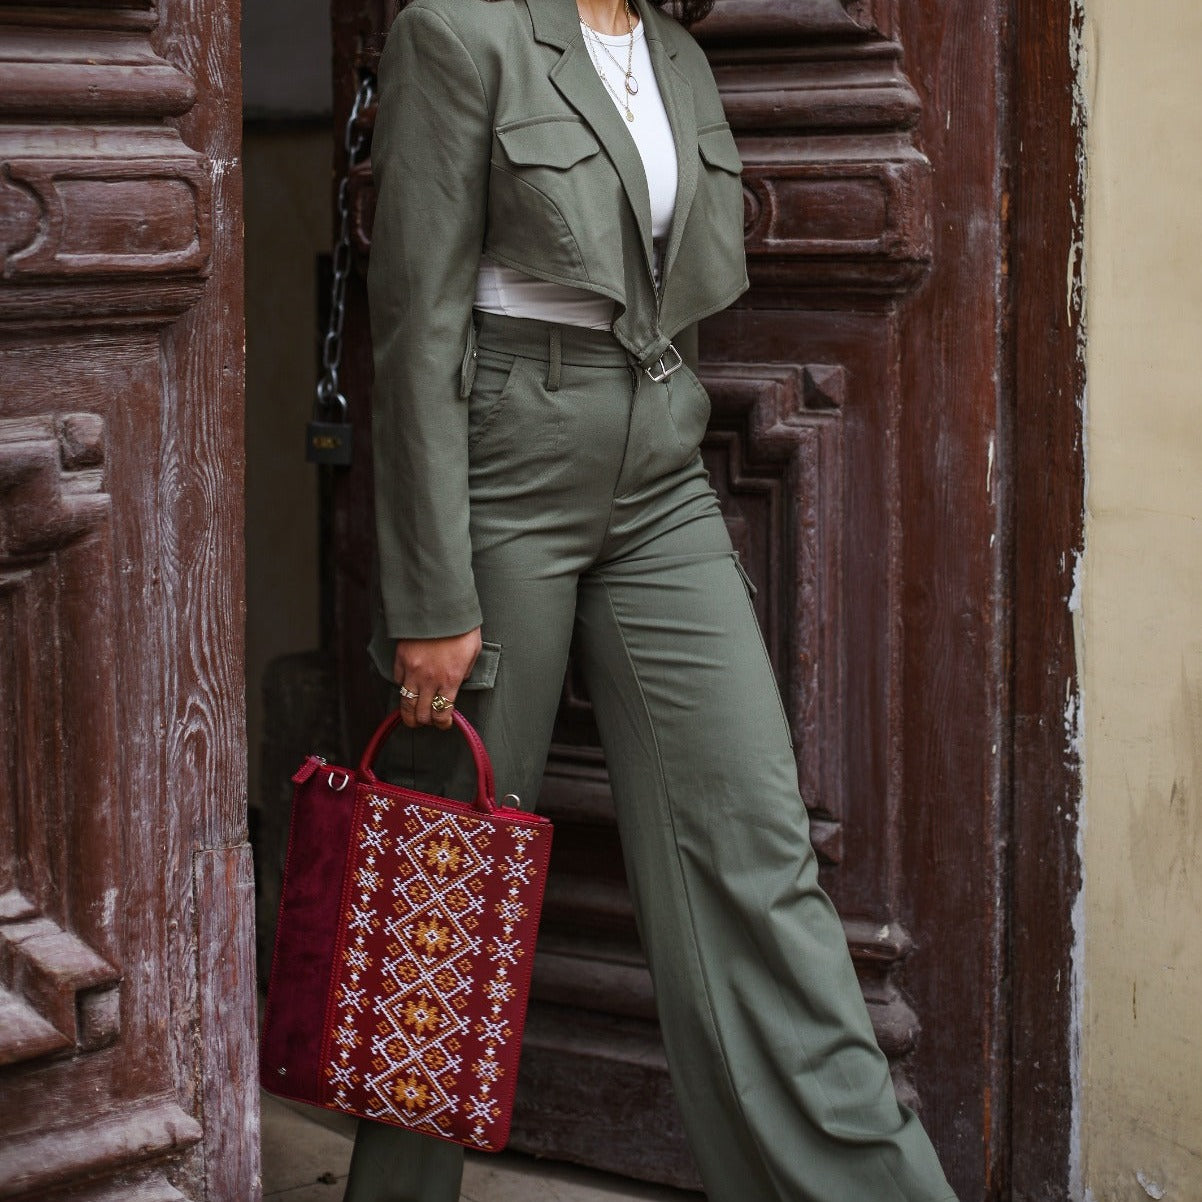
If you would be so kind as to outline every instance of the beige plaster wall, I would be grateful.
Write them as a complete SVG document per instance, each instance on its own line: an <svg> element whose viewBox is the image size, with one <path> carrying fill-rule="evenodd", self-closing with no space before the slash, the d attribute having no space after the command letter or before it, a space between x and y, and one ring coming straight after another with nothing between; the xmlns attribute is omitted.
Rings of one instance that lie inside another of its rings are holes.
<svg viewBox="0 0 1202 1202"><path fill-rule="evenodd" d="M1132 1199L1202 1200L1202 377L1202 256L1199 227L1202 205L1202 6L1198 0L1166 0L1152 7L1126 0L1086 0L1085 76L1090 116L1086 256L1088 297L1087 530L1080 603L1085 772L1080 1195L1098 1202Z"/></svg>

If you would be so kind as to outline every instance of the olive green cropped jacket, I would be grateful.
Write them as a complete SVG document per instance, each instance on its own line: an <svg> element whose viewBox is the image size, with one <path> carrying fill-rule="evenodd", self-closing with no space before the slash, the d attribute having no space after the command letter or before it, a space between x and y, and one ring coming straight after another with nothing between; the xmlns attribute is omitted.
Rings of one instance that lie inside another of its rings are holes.
<svg viewBox="0 0 1202 1202"><path fill-rule="evenodd" d="M655 286L649 193L639 151L588 57L574 0L415 0L394 20L379 64L379 103L371 153L377 197L367 281L375 368L373 414L376 520L384 625L390 639L462 634L482 622L472 576L468 508L468 405L474 370L472 309L481 254L540 278L590 290L615 300L614 335L641 365L654 368L700 319L725 307L747 288L740 158L707 60L689 33L645 0L635 0L674 135L679 165L678 194L658 290Z"/></svg>

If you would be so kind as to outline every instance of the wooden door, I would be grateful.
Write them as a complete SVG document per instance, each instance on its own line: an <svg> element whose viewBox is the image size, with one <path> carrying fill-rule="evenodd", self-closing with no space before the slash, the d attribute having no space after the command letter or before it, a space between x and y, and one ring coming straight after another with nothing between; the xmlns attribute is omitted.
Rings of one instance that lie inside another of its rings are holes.
<svg viewBox="0 0 1202 1202"><path fill-rule="evenodd" d="M235 3L132 0L51 3L0 5L0 1198L244 1202L258 1198L257 1091L254 1084L253 881L246 833L242 626L242 309L238 10Z"/></svg>
<svg viewBox="0 0 1202 1202"><path fill-rule="evenodd" d="M1053 104L1052 137L1028 108L1006 126L1010 63L996 5L962 11L926 0L723 0L697 32L713 63L743 155L751 292L702 328L703 375L715 406L704 453L735 541L759 586L756 605L792 721L824 882L839 908L871 1013L901 1095L919 1108L963 1202L1010 1197L1010 1126L1046 1149L1020 1153L1022 1196L1061 1197L1067 1175L1068 994L1057 994L1048 1028L1036 1034L1033 997L1068 970L1068 906L1057 901L1045 943L1023 930L1026 978L1014 1042L1010 1024L1008 858L1027 877L1043 853L1010 837L1029 834L1040 805L1066 799L1063 757L1047 791L1012 792L1011 611L1017 545L1041 574L1029 597L1050 598L1059 584L1032 506L1017 539L1011 521L1015 463L1034 461L1037 439L1011 444L1015 405L1007 364L1010 291L1005 178L1012 137L1023 130L1062 151L1072 144L1063 103ZM657 1181L695 1185L659 1043L651 989L624 881L605 769L584 689L569 672L540 805L559 825L523 1065L515 1145ZM352 290L345 381L357 426L356 466L333 479L335 619L344 739L357 748L378 716L382 695L365 662L372 530L369 438L370 354L360 279ZM388 0L334 0L336 126L346 118L358 73L371 70L393 10ZM1055 685L1026 674L1031 720L1045 721L1066 670L1062 624L1034 630L1037 600L1019 612L1028 635L1055 647ZM1053 79L1066 82L1070 69L1047 48L1048 28L1068 30L1060 4L1043 30L1025 13L1019 32ZM360 168L353 191L361 263L370 252L371 174ZM1031 1086L1043 1061L1044 1128L1008 1090L1012 1072ZM1053 902L1073 873L1062 846L1037 895ZM1022 285L1066 306L1061 283L1041 269ZM1031 201L1029 237L1067 226ZM1026 780L1057 748L1026 738ZM1030 918L1032 894L1015 905L1020 922ZM1055 188L1055 172L1034 187Z"/></svg>

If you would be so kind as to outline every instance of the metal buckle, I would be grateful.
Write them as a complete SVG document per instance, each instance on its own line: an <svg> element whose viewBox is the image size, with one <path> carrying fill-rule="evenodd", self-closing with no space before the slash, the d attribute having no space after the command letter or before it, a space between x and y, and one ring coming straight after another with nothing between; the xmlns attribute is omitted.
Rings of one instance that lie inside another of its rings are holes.
<svg viewBox="0 0 1202 1202"><path fill-rule="evenodd" d="M673 344L669 343L664 353L660 357L655 366L658 370L658 374L650 367L645 367L644 370L653 383L660 383L665 381L683 366L683 358ZM665 367L665 358L668 350L675 356L676 362L670 366Z"/></svg>

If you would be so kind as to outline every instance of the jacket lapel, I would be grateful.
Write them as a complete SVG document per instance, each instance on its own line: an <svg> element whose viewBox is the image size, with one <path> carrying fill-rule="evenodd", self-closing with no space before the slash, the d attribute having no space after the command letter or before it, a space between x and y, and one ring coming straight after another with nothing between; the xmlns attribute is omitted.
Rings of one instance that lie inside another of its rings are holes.
<svg viewBox="0 0 1202 1202"><path fill-rule="evenodd" d="M692 86L686 75L677 67L674 52L667 50L660 34L661 13L651 5L637 0L632 0L637 6L646 26L648 49L672 130L678 165L678 185L672 222L662 268L661 293L675 261L689 213L695 196L698 180L697 122Z"/></svg>
<svg viewBox="0 0 1202 1202"><path fill-rule="evenodd" d="M633 137L598 76L583 40L575 0L526 0L536 39L560 49L562 54L549 73L555 87L590 126L615 166L640 229L648 271L652 270L653 256L650 203L645 170ZM661 14L652 5L632 0L645 24L648 49L673 133L678 162L678 190L662 272L661 287L673 265L696 189L698 167L696 118L691 84L674 62L675 53L666 47L660 29Z"/></svg>

